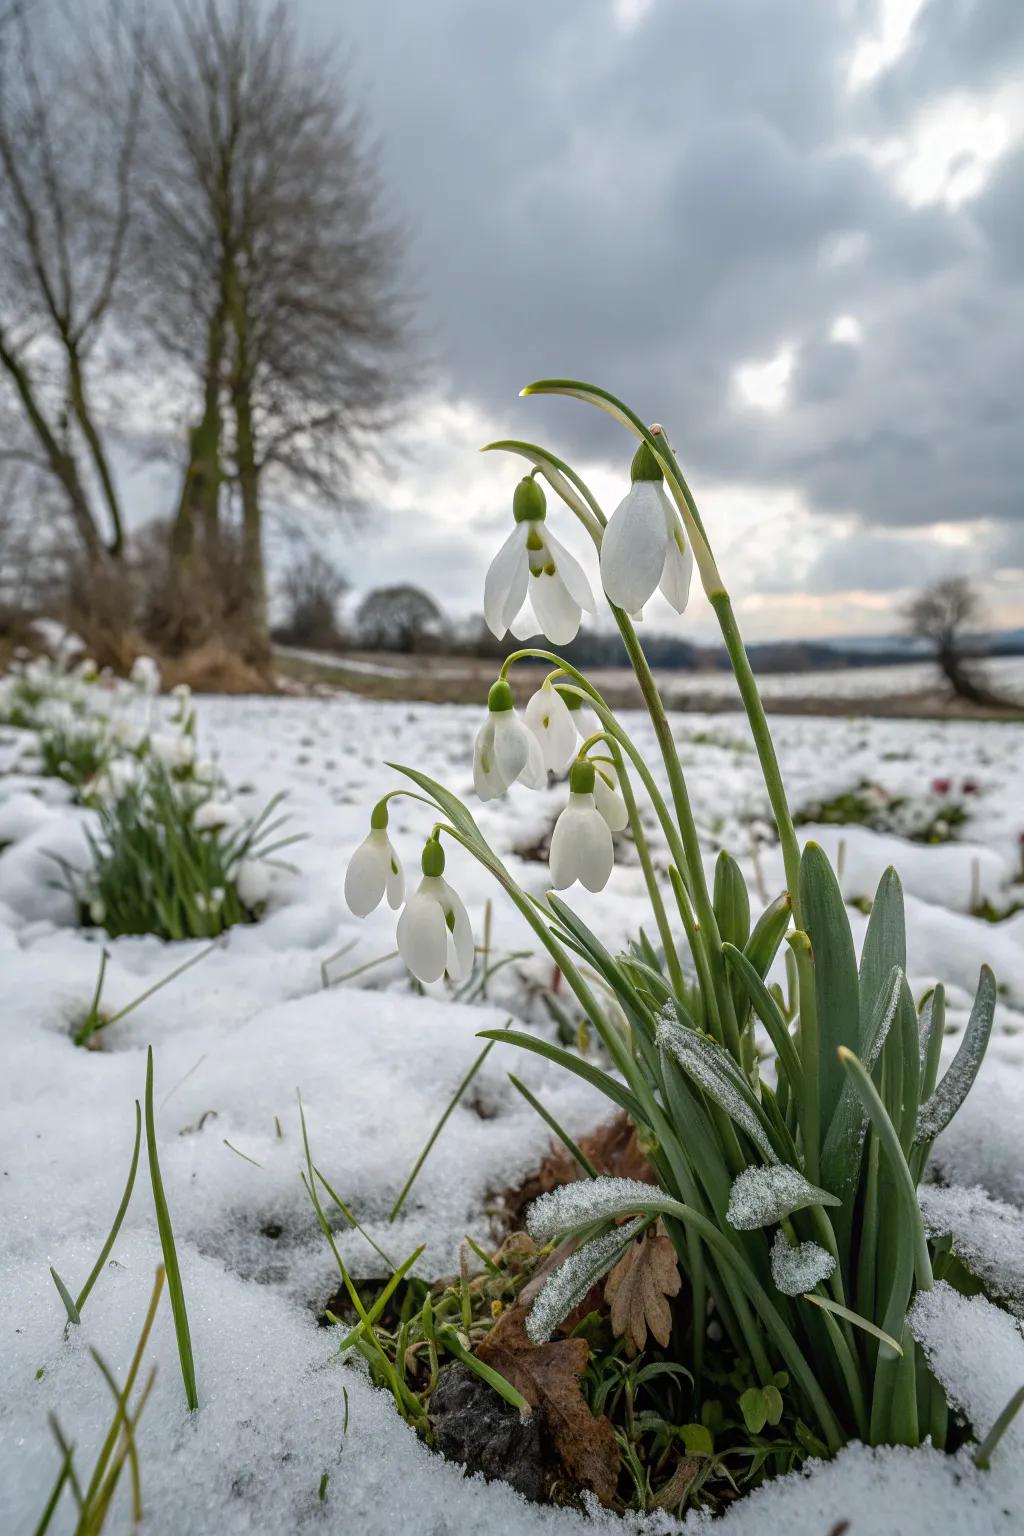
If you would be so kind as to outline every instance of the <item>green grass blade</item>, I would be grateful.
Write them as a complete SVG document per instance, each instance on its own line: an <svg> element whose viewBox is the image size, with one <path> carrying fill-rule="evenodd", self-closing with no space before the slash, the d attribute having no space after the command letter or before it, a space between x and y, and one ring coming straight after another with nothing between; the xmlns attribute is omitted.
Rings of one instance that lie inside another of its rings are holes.
<svg viewBox="0 0 1024 1536"><path fill-rule="evenodd" d="M110 1253L119 1232L128 1208L134 1185L140 1153L142 1116L139 1102L135 1100L136 1120L135 1140L129 1173L123 1194L110 1231L94 1266L82 1288L76 1301L77 1308L80 1313Z"/></svg>
<svg viewBox="0 0 1024 1536"><path fill-rule="evenodd" d="M438 1328L437 1333L438 1342L450 1353L523 1415L529 1415L532 1411L531 1405L512 1385L506 1378L480 1360L463 1346L454 1330L449 1328Z"/></svg>
<svg viewBox="0 0 1024 1536"><path fill-rule="evenodd" d="M834 1301L830 1298L810 1293L805 1293L803 1299L828 1312L840 1317L886 1344L900 1357L905 1352L897 1340L862 1315Z"/></svg>
<svg viewBox="0 0 1024 1536"><path fill-rule="evenodd" d="M632 1092L607 1073L571 1052L537 1037L506 1029L479 1031L478 1037L512 1045L531 1051L574 1073L589 1083L625 1111L636 1122L647 1125L647 1117Z"/></svg>
<svg viewBox="0 0 1024 1536"><path fill-rule="evenodd" d="M556 1119L517 1077L509 1073L509 1081L545 1122L562 1143L578 1165L589 1178L597 1177L597 1170L579 1146L560 1125Z"/></svg>
<svg viewBox="0 0 1024 1536"><path fill-rule="evenodd" d="M343 1352L354 1346L359 1338L368 1331L382 1314L388 1302L402 1280L425 1250L426 1244L421 1244L395 1271L370 1308L341 1342L340 1348Z"/></svg>
<svg viewBox="0 0 1024 1536"><path fill-rule="evenodd" d="M153 1102L154 1082L152 1046L147 1049L145 1108L147 1147L152 1190L172 1312L187 1406L191 1412L198 1408L198 1397L190 1333L184 1294L169 1210L167 1205L158 1159Z"/></svg>
<svg viewBox="0 0 1024 1536"><path fill-rule="evenodd" d="M976 1467L982 1470L989 1470L992 1455L1006 1431L1024 1405L1024 1385L1011 1398L1001 1412L980 1446L974 1458Z"/></svg>
<svg viewBox="0 0 1024 1536"><path fill-rule="evenodd" d="M394 1222L402 1208L409 1193L424 1164L447 1121L494 1046L494 1040L489 1040L457 1087L452 1097L430 1135L399 1194L390 1213L389 1221Z"/></svg>
<svg viewBox="0 0 1024 1536"><path fill-rule="evenodd" d="M78 1309L65 1284L54 1267L50 1265L50 1273L56 1287L67 1312L68 1322L75 1325L79 1325L81 1320Z"/></svg>

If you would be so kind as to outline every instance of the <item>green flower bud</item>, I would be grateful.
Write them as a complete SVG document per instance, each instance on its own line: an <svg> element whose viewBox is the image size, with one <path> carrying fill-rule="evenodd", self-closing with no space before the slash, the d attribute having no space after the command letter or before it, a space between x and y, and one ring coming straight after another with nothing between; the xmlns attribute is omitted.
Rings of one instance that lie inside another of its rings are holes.
<svg viewBox="0 0 1024 1536"><path fill-rule="evenodd" d="M429 877L439 877L443 875L445 864L445 854L438 838L431 838L425 844L421 861L422 875Z"/></svg>
<svg viewBox="0 0 1024 1536"><path fill-rule="evenodd" d="M387 828L389 819L386 799L381 799L374 807L372 811L370 823L373 830L381 830Z"/></svg>
<svg viewBox="0 0 1024 1536"><path fill-rule="evenodd" d="M501 713L512 710L514 706L514 696L510 686L505 680L499 680L490 688L488 696L488 710L492 713Z"/></svg>
<svg viewBox="0 0 1024 1536"><path fill-rule="evenodd" d="M593 793L595 781L595 768L587 759L577 758L570 769L569 776L569 783L570 793L581 794Z"/></svg>
<svg viewBox="0 0 1024 1536"><path fill-rule="evenodd" d="M513 499L513 515L517 523L544 520L546 513L546 499L543 489L534 477L526 476L517 484Z"/></svg>
<svg viewBox="0 0 1024 1536"><path fill-rule="evenodd" d="M656 456L644 439L640 444L633 458L631 466L631 481L635 483L643 481L663 482L664 475Z"/></svg>

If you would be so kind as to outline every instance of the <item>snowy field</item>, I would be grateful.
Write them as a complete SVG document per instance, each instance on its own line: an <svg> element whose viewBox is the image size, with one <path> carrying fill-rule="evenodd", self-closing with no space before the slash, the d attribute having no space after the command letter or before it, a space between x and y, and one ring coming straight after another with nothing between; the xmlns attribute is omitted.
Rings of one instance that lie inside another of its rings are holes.
<svg viewBox="0 0 1024 1536"><path fill-rule="evenodd" d="M875 697L912 696L934 692L939 682L937 667L931 659L900 664L765 674L758 677L759 690L766 701L793 699L833 699L869 701ZM1024 698L1024 657L991 657L978 665L993 691L1016 700ZM679 692L689 698L739 695L732 672L687 674L677 677Z"/></svg>
<svg viewBox="0 0 1024 1536"><path fill-rule="evenodd" d="M84 829L95 813L73 805L66 784L19 771L20 733L0 731L0 995L3 1204L0 1247L5 1385L0 1420L0 1530L32 1533L60 1462L46 1419L56 1409L86 1468L111 1416L111 1396L88 1353L92 1345L124 1376L161 1254L147 1180L142 1175L111 1259L71 1336L47 1266L79 1285L101 1249L125 1180L149 1044L154 1048L159 1151L192 1327L201 1411L186 1414L169 1308L161 1307L149 1352L159 1371L138 1435L147 1533L335 1532L532 1533L622 1528L612 1516L529 1507L506 1487L470 1480L426 1450L316 1320L338 1279L299 1176L303 1161L296 1095L301 1090L315 1161L375 1241L398 1261L426 1241L420 1273L451 1274L465 1233L487 1244L493 1198L538 1165L548 1132L506 1080L514 1069L573 1135L591 1129L606 1102L541 1059L496 1048L446 1126L396 1223L387 1214L435 1122L481 1047L475 1033L514 1018L550 1031L535 992L551 982L550 962L532 953L500 971L486 1000L455 1000L443 982L419 996L394 958L394 916L385 908L359 924L341 897L345 866L377 796L399 782L383 760L406 762L445 782L472 805L480 827L526 890L542 893L548 867L535 856L564 800L564 788L473 804L470 766L478 709L337 699L210 699L199 703L199 737L248 813L285 789L291 829L308 835L286 854L295 869L275 873L267 913L105 1032L102 1050L76 1049L69 1034L91 1006L103 936L77 926L74 901L54 884L54 854L85 863ZM793 807L822 803L867 781L875 795L919 802L930 817L945 796L964 807L956 839L932 846L861 826L804 826L838 859L858 941L867 921L858 907L892 861L906 886L911 985L916 997L937 978L949 984L952 1049L984 960L1001 987L995 1034L978 1088L935 1150L942 1183L925 1191L926 1218L953 1240L1019 1318L1024 1312L1024 918L1023 901L1024 726L782 717L772 723ZM724 1536L785 1528L794 1536L831 1532L972 1533L1019 1530L1024 1498L1024 1429L1018 1420L987 1474L975 1470L968 1454L850 1447L836 1461L761 1489L719 1522ZM782 888L781 860L769 839L767 805L742 716L685 714L675 720L709 866L727 844L765 900ZM1013 1316L939 1286L920 1303L914 1324L951 1396L983 1432L1024 1378L1024 1342ZM103 1003L115 1012L203 946L145 938L111 940ZM453 849L447 873L468 906L480 944L488 898L494 951L533 951L529 930L482 870ZM648 914L641 870L626 844L608 890L577 905L610 947L625 942ZM409 872L432 822L425 805L393 803L391 831ZM380 1275L380 1260L356 1230L337 1237L356 1275ZM654 762L654 742L638 716L623 719ZM652 1532L681 1529L658 1516L642 1526ZM72 1530L69 1500L51 1530Z"/></svg>

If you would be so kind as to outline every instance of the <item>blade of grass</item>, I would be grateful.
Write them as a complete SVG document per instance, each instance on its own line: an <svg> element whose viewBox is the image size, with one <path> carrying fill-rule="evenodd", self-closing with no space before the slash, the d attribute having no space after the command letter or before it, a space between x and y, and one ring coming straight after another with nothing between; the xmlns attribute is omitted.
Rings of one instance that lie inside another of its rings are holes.
<svg viewBox="0 0 1024 1536"><path fill-rule="evenodd" d="M123 1194L110 1231L96 1262L76 1300L76 1307L80 1313L110 1253L126 1214L133 1189L139 1160L141 1141L141 1108L139 1102L135 1100L136 1120L135 1140L129 1173Z"/></svg>
<svg viewBox="0 0 1024 1536"><path fill-rule="evenodd" d="M529 1403L504 1376L485 1364L464 1347L454 1330L449 1328L438 1328L437 1338L444 1348L501 1396L507 1402L526 1417L534 1411Z"/></svg>
<svg viewBox="0 0 1024 1536"><path fill-rule="evenodd" d="M805 1292L803 1299L822 1309L843 1319L868 1333L891 1348L897 1356L902 1356L904 1352L902 1346L895 1338L858 1313L826 1297Z"/></svg>
<svg viewBox="0 0 1024 1536"><path fill-rule="evenodd" d="M389 1221L393 1222L399 1214L412 1187L441 1132L465 1091L481 1067L493 1047L494 1041L490 1039L457 1087L455 1092L430 1135L390 1212Z"/></svg>
<svg viewBox="0 0 1024 1536"><path fill-rule="evenodd" d="M1024 1385L1010 1399L985 1437L974 1458L975 1466L982 1470L989 1470L991 1457L1003 1436L1024 1404Z"/></svg>
<svg viewBox="0 0 1024 1536"><path fill-rule="evenodd" d="M343 1352L352 1347L356 1342L377 1320L382 1314L388 1302L401 1282L425 1249L426 1244L421 1244L395 1271L391 1278L375 1300L368 1312L345 1337L341 1343L340 1348Z"/></svg>
<svg viewBox="0 0 1024 1536"><path fill-rule="evenodd" d="M198 1408L198 1398L191 1341L185 1299L169 1210L165 1196L158 1158L153 1101L154 1082L152 1046L148 1046L145 1105L147 1148L152 1190L172 1312L187 1406L191 1412Z"/></svg>
<svg viewBox="0 0 1024 1536"><path fill-rule="evenodd" d="M518 1078L509 1072L509 1081L545 1122L562 1143L578 1165L589 1178L597 1177L597 1171L593 1164L579 1146L560 1125L554 1117Z"/></svg>

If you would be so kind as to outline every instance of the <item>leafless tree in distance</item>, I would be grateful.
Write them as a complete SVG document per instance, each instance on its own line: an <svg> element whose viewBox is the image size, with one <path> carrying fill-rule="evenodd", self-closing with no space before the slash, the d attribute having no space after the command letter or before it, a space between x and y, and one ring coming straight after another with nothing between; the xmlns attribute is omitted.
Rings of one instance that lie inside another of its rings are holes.
<svg viewBox="0 0 1024 1536"><path fill-rule="evenodd" d="M326 649L336 649L340 643L337 606L340 599L350 586L348 580L336 565L318 549L307 549L294 557L286 568L281 581L281 591L285 604L284 620L275 633L276 637L292 645Z"/></svg>
<svg viewBox="0 0 1024 1536"><path fill-rule="evenodd" d="M379 191L373 158L343 75L330 55L301 46L289 8L228 0L176 0L169 18L146 37L145 56L155 104L142 151L148 192L137 247L144 289L139 312L170 362L200 385L172 541L175 561L187 567L201 545L214 552L229 498L238 511L247 595L245 648L254 659L264 659L268 648L263 543L264 508L272 498L293 498L344 511L351 466L390 418L408 379L406 313L398 298L398 239L379 214Z"/></svg>
<svg viewBox="0 0 1024 1536"><path fill-rule="evenodd" d="M101 354L124 275L126 241L135 192L134 175L142 96L142 70L118 4L105 4L91 29L86 19L55 4L12 5L0 26L0 390L8 411L18 414L21 429L2 447L5 457L47 474L59 488L83 552L92 564L123 552L124 522L96 385L103 366Z"/></svg>
<svg viewBox="0 0 1024 1536"><path fill-rule="evenodd" d="M982 618L982 606L978 593L965 577L949 577L935 582L915 597L907 606L906 617L910 633L931 643L942 672L956 695L977 704L992 705L1001 702L978 678L968 661L965 640L966 631Z"/></svg>
<svg viewBox="0 0 1024 1536"><path fill-rule="evenodd" d="M401 584L372 590L362 599L356 614L356 624L360 642L369 649L379 649L402 653L437 650L444 637L445 622L442 610L431 596L413 585Z"/></svg>

